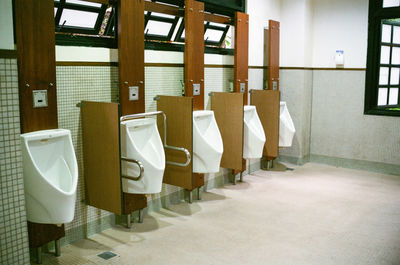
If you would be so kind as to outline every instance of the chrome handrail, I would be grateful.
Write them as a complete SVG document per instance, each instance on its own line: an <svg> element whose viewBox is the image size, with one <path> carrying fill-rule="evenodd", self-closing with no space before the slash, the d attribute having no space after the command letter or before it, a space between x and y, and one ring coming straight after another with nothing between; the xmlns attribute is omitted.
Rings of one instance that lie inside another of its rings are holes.
<svg viewBox="0 0 400 265"><path fill-rule="evenodd" d="M138 177L126 176L128 175L122 175L122 178L124 178L135 181L138 181L142 179L144 171L144 168L141 162L134 159L129 158L125 157L121 157L121 160L125 160L124 161L137 164L140 170L140 173Z"/></svg>
<svg viewBox="0 0 400 265"><path fill-rule="evenodd" d="M164 148L169 149L180 151L184 152L186 155L186 162L184 163L174 162L170 161L166 161L166 164L178 166L183 167L185 167L189 165L191 161L191 157L190 152L186 149L182 147L178 147L172 146L167 145L167 131L166 118L166 114L162 111L157 111L153 112L143 113L121 116L120 121L121 122L133 119L142 118L150 116L162 115L163 117L164 131L163 133L164 137L164 142L163 144Z"/></svg>

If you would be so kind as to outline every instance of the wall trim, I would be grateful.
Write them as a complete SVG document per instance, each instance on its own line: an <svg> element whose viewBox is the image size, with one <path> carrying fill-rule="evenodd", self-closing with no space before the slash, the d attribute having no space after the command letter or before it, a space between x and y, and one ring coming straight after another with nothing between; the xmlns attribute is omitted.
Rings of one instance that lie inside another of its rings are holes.
<svg viewBox="0 0 400 265"><path fill-rule="evenodd" d="M351 159L345 158L333 157L321 155L311 154L310 157L310 162L325 164L340 167L353 169L369 171L374 172L393 175L400 176L400 165L378 162L363 160Z"/></svg>
<svg viewBox="0 0 400 265"><path fill-rule="evenodd" d="M57 61L55 66L118 66L118 62L95 62L73 61ZM318 67L280 67L280 70L317 70L340 71L366 71L366 68L340 68ZM184 67L184 63L145 63L145 67ZM234 68L234 65L228 64L222 65L224 64L205 64L204 67L207 68ZM269 66L250 66L247 68L252 69L267 70ZM0 57L1 59L1 52Z"/></svg>
<svg viewBox="0 0 400 265"><path fill-rule="evenodd" d="M17 56L17 52L16 50L12 50L0 49L0 58L4 58L2 59L9 58L15 58L16 60Z"/></svg>

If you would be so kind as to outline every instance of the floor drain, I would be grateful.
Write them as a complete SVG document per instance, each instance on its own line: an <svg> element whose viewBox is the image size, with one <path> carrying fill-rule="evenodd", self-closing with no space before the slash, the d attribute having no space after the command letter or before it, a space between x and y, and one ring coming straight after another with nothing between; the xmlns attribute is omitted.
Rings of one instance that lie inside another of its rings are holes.
<svg viewBox="0 0 400 265"><path fill-rule="evenodd" d="M96 255L98 256L106 260L107 260L117 255L118 254L113 253L109 251L105 251L107 252L104 252L100 254Z"/></svg>

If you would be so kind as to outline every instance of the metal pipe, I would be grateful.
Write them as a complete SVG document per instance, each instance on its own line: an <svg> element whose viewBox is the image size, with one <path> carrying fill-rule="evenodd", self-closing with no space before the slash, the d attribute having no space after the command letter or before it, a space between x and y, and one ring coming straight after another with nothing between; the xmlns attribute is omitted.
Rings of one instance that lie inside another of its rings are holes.
<svg viewBox="0 0 400 265"><path fill-rule="evenodd" d="M170 149L184 152L186 155L186 161L185 163L181 163L169 161L166 161L166 164L174 165L176 166L185 167L189 165L191 160L191 156L189 151L187 149L180 147L171 146L167 145L167 129L166 114L162 111L156 111L154 112L142 113L123 116L120 119L121 123L123 121L151 116L161 115L163 116L164 132L163 130L164 141L163 145L165 149Z"/></svg>
<svg viewBox="0 0 400 265"><path fill-rule="evenodd" d="M240 172L239 178L239 182L243 182L243 172Z"/></svg>
<svg viewBox="0 0 400 265"><path fill-rule="evenodd" d="M55 256L58 257L61 255L61 250L60 239L56 239L58 240L55 240Z"/></svg>
<svg viewBox="0 0 400 265"><path fill-rule="evenodd" d="M193 195L192 191L189 191L189 203L192 204L193 200Z"/></svg>
<svg viewBox="0 0 400 265"><path fill-rule="evenodd" d="M200 200L201 200L201 191L199 186L197 189L197 199Z"/></svg>
<svg viewBox="0 0 400 265"><path fill-rule="evenodd" d="M121 160L123 160L127 162L134 163L138 165L140 170L140 173L138 177L134 177L125 175L122 175L122 178L131 179L129 180L137 181L141 180L141 179L143 176L144 168L141 162L134 159L123 157L121 157Z"/></svg>
<svg viewBox="0 0 400 265"><path fill-rule="evenodd" d="M38 247L36 248L37 264L42 264L42 247Z"/></svg>
<svg viewBox="0 0 400 265"><path fill-rule="evenodd" d="M139 223L143 223L143 218L144 212L143 214L143 209L140 209L138 213L138 221Z"/></svg>
<svg viewBox="0 0 400 265"><path fill-rule="evenodd" d="M129 230L131 227L131 215L129 214L127 215L126 216L126 226Z"/></svg>

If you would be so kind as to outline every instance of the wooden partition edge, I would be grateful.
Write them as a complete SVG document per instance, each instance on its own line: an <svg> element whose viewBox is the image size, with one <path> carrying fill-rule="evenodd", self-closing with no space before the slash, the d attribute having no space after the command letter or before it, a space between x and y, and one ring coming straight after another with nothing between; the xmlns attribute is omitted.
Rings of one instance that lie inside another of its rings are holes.
<svg viewBox="0 0 400 265"><path fill-rule="evenodd" d="M7 59L11 58L16 59L17 57L17 50L12 50L0 49L0 58Z"/></svg>

